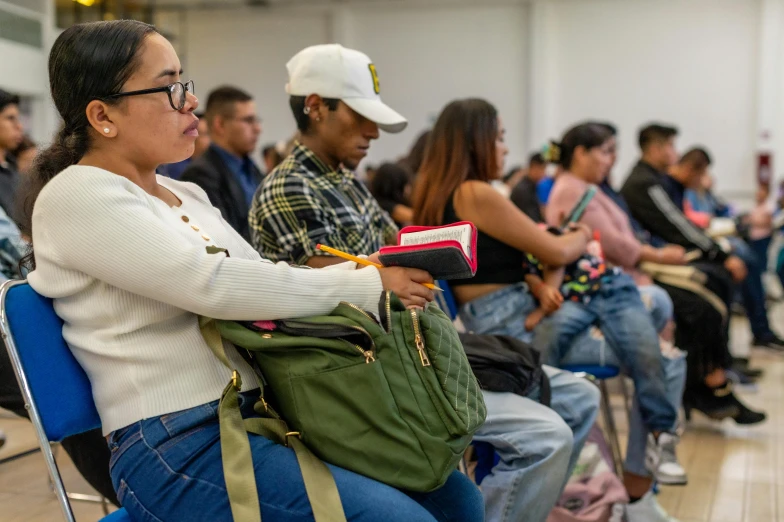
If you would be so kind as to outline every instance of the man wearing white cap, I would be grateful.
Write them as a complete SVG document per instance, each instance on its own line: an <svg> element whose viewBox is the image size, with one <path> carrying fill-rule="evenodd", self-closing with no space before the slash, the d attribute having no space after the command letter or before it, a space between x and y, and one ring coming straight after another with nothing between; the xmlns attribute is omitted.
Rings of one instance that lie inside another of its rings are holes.
<svg viewBox="0 0 784 522"><path fill-rule="evenodd" d="M374 65L365 54L335 44L308 47L288 61L289 82L286 87L294 117L301 136L291 155L267 176L255 195L249 217L252 244L264 256L271 260L320 267L343 260L322 254L315 246L320 243L348 252L371 253L396 240L397 227L352 172L366 155L371 142L379 137L379 130L394 133L402 131L407 125L407 120L381 101L379 79Z"/></svg>
<svg viewBox="0 0 784 522"><path fill-rule="evenodd" d="M252 243L265 258L319 267L342 260L321 256L314 246L320 243L357 255L375 253L385 242L395 242L396 227L391 219L350 171L361 161L371 140L378 138L380 129L390 132L402 131L407 120L381 102L376 68L364 54L334 45L323 45L304 49L288 63L290 102L301 136L291 155L268 176L256 194L250 216ZM534 411L516 408L520 398L510 393L484 392L488 413L486 424L477 432L477 436L491 443L501 458L483 484L487 522L545 521L595 420L599 397L597 389L563 372L551 379L551 408L538 408Z"/></svg>

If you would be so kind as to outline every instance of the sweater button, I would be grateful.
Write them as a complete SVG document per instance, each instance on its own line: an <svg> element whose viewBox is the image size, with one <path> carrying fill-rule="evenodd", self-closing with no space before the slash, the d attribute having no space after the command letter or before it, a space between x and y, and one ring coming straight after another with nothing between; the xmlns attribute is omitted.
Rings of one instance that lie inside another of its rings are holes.
<svg viewBox="0 0 784 522"><path fill-rule="evenodd" d="M187 223L191 220L187 217L189 216L182 215L184 216L181 216L181 219L186 223Z"/></svg>

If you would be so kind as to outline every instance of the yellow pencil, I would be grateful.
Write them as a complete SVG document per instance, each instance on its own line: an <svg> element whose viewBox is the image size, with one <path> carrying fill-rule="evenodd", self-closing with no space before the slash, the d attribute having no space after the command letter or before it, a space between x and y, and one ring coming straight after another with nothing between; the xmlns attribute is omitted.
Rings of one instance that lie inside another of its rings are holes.
<svg viewBox="0 0 784 522"><path fill-rule="evenodd" d="M367 260L324 245L318 244L317 249L349 261L352 261L365 266L373 266L377 268L383 268L383 265ZM422 284L431 290L444 291L434 284L428 283Z"/></svg>

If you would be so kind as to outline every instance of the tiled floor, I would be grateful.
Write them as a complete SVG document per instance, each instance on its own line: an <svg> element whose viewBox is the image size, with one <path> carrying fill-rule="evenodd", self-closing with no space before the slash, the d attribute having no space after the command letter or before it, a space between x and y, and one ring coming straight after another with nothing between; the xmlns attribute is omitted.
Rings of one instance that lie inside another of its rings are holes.
<svg viewBox="0 0 784 522"><path fill-rule="evenodd" d="M784 522L784 356L756 350L752 355L753 365L765 368L766 373L756 393L741 392L743 399L752 407L765 409L770 416L764 424L753 428L741 428L728 421L717 423L695 414L682 440L678 455L689 472L689 486L663 488L659 498L662 505L682 522ZM43 522L62 520L57 503L49 488L41 454L36 453L0 467L0 522ZM6 432L9 442L0 452L0 459L36 446L33 430L27 421L5 417L0 412L0 428ZM58 458L68 490L90 494L90 488L76 472L63 451ZM748 351L749 334L747 325L740 321L733 324L733 350L738 356ZM102 515L100 506L76 502L74 506L78 522L99 520ZM616 415L621 430L625 430L625 418L620 397L615 397ZM772 315L780 331L784 331L784 306L779 306Z"/></svg>

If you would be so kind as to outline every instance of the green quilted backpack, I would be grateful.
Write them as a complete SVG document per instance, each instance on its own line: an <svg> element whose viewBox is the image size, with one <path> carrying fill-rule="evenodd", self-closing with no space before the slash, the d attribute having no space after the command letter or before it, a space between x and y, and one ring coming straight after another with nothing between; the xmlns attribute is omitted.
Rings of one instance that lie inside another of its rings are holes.
<svg viewBox="0 0 784 522"><path fill-rule="evenodd" d="M309 449L322 460L404 490L424 492L440 488L455 469L474 433L484 423L486 412L483 397L451 320L436 306L429 306L424 310L407 309L395 295L388 292L382 298L379 310L380 321L351 303L342 303L329 315L251 324L226 321L203 320L203 333L215 351L217 335L251 354L275 397L280 416L276 438L282 443L293 442L299 456ZM307 487L309 472L299 459L314 512L317 503L311 490L323 489L323 484ZM262 398L263 407L255 408L260 414L270 412ZM260 433L265 430L251 428L247 419L244 428ZM224 470L228 473L224 454Z"/></svg>

